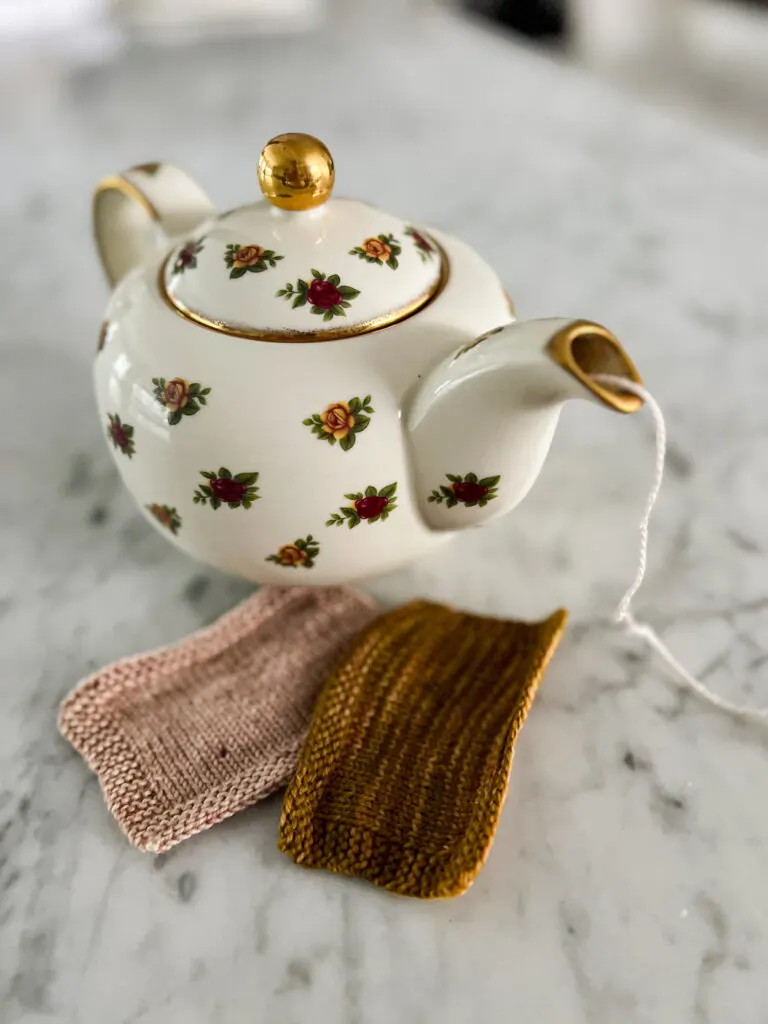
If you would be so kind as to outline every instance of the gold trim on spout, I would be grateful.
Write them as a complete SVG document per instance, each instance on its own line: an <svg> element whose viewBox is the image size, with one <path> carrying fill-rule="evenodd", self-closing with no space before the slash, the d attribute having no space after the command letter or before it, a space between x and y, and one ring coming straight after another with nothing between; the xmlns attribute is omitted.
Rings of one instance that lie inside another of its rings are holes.
<svg viewBox="0 0 768 1024"><path fill-rule="evenodd" d="M606 405L621 413L634 413L643 406L641 397L595 382L595 375L606 374L625 377L640 385L644 384L641 377L616 337L604 327L589 321L573 321L555 334L548 344L546 350L551 359L567 371Z"/></svg>

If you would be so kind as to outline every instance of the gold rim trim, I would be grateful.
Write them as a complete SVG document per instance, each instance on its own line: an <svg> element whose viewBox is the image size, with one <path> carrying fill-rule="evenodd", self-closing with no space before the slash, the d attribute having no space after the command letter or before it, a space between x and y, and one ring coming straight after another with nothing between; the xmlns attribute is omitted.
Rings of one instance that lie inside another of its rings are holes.
<svg viewBox="0 0 768 1024"><path fill-rule="evenodd" d="M92 205L92 221L95 241L101 264L109 279L110 285L114 286L117 282L109 269L109 264L106 258L106 246L103 240L103 232L99 210L101 201L107 193L116 192L137 204L145 211L150 219L156 222L161 220L159 212L143 192L124 177L119 175L103 178L97 185L94 191Z"/></svg>
<svg viewBox="0 0 768 1024"><path fill-rule="evenodd" d="M643 381L634 365L616 337L604 327L589 321L575 321L556 333L546 347L550 357L608 406L619 412L627 414L636 412L644 405L641 398L628 392L623 392L598 383L593 379L596 375L605 373L626 377L642 386Z"/></svg>
<svg viewBox="0 0 768 1024"><path fill-rule="evenodd" d="M433 286L407 305L397 310L352 326L323 331L262 330L250 329L223 321L211 319L189 308L168 293L165 282L166 270L173 254L169 254L161 265L158 277L158 289L166 304L178 315L208 329L232 336L258 341L291 343L332 341L372 333L400 323L427 306L441 294L447 284L450 274L449 260L446 251L430 235L430 240L437 249L441 260L439 277Z"/></svg>

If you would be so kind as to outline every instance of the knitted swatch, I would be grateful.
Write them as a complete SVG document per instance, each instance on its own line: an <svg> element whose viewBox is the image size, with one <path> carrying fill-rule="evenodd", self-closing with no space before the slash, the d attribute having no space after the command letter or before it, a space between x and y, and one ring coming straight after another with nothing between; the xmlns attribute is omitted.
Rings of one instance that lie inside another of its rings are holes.
<svg viewBox="0 0 768 1024"><path fill-rule="evenodd" d="M424 602L414 602L385 616L368 627L330 677L319 698L295 776L284 798L278 846L299 864L359 877L399 894L426 898L459 895L470 886L488 855L506 793L514 745L547 664L563 631L567 613L561 610L542 623L528 624L479 617Z"/></svg>
<svg viewBox="0 0 768 1024"><path fill-rule="evenodd" d="M80 684L62 703L59 728L97 774L109 809L130 841L139 848L159 853L283 787L295 770L299 749L305 737L315 699L329 671L349 640L377 614L366 599L345 588L263 588L208 628L162 650L118 661Z"/></svg>

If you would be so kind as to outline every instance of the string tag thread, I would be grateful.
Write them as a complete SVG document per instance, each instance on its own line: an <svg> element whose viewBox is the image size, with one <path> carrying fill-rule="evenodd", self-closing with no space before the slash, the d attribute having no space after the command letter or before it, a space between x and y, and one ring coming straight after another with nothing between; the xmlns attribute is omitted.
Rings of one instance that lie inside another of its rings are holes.
<svg viewBox="0 0 768 1024"><path fill-rule="evenodd" d="M647 570L650 520L661 489L665 466L667 443L666 423L659 403L646 388L624 377L605 374L594 375L594 380L640 397L652 415L655 429L655 462L653 479L639 525L639 540L637 570L633 581L621 599L612 617L613 621L628 633L641 639L660 656L680 684L709 705L735 718L768 724L768 708L756 708L735 703L720 697L699 680L677 659L651 625L636 619L632 610L632 603L643 583Z"/></svg>

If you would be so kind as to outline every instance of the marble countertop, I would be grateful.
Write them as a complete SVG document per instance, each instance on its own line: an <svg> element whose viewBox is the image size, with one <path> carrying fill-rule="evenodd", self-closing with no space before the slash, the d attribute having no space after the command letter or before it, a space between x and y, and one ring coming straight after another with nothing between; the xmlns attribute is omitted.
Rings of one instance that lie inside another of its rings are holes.
<svg viewBox="0 0 768 1024"><path fill-rule="evenodd" d="M282 130L310 130L332 144L339 188L463 235L500 270L522 316L578 314L605 322L621 337L668 413L671 438L669 473L654 529L648 582L637 605L693 670L728 697L761 703L768 697L768 471L768 312L765 277L768 230L768 163L479 28L436 13L399 26L389 7L359 3L323 35L159 49L136 43L100 66L15 53L0 70L0 268L0 1019L5 1024L240 1024L464 1024L470 1020L576 1024L751 1024L768 1020L767 737L683 696L656 661L606 622L633 571L636 522L652 470L650 419L614 419L585 404L568 409L545 471L527 501L511 516L368 588L389 604L422 594L497 615L532 617L566 605L572 622L518 745L509 794L490 859L471 891L457 900L426 904L397 899L361 884L296 868L274 848L280 799L272 799L157 859L130 849L103 806L97 782L55 731L57 704L78 679L113 658L172 641L224 612L250 588L191 563L146 526L118 481L94 412L90 371L105 294L89 236L89 194L96 179L139 161L163 158L186 167L225 208L254 194L254 161L262 141Z"/></svg>

